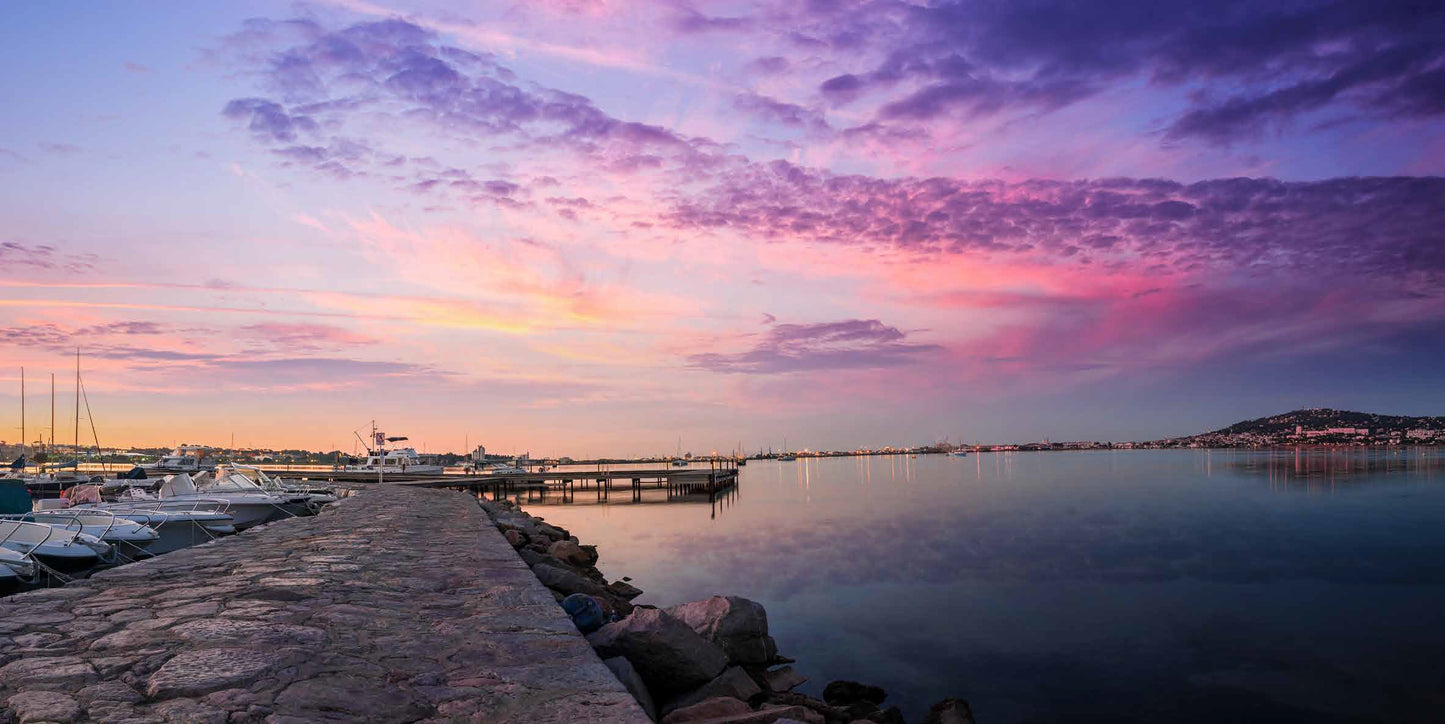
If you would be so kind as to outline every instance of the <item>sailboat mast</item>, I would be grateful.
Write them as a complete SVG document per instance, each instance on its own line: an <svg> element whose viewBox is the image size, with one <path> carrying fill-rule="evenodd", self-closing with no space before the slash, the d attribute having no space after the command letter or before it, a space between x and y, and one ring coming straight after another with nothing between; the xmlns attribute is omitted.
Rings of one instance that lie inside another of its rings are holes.
<svg viewBox="0 0 1445 724"><path fill-rule="evenodd" d="M78 471L79 451L78 441L79 419L79 415L81 398L80 385L80 350L77 346L76 361L76 381L75 406L73 450L77 464Z"/></svg>
<svg viewBox="0 0 1445 724"><path fill-rule="evenodd" d="M55 421L55 374L51 372L51 410L50 439L47 448L49 450L53 449L54 445Z"/></svg>
<svg viewBox="0 0 1445 724"><path fill-rule="evenodd" d="M25 384L24 367L20 367L21 391L21 409L22 407L21 424L22 460L26 459L27 445L25 425L26 410L25 403Z"/></svg>

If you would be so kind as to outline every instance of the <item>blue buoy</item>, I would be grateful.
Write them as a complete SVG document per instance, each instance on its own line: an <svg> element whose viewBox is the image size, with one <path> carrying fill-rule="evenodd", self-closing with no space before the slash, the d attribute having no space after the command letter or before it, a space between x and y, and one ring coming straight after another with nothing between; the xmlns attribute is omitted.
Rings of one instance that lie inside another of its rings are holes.
<svg viewBox="0 0 1445 724"><path fill-rule="evenodd" d="M601 627L604 622L603 612L599 603L589 595L579 593L567 596L561 603L562 608L567 612L580 632L584 634L589 634Z"/></svg>

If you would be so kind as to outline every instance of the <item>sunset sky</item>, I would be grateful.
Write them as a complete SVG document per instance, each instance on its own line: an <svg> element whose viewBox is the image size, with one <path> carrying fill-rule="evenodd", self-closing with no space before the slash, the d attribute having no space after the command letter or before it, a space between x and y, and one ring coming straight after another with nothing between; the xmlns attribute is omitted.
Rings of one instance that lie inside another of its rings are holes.
<svg viewBox="0 0 1445 724"><path fill-rule="evenodd" d="M1297 407L1326 406L1400 414L1445 414L1445 14L1435 2L1176 3L794 1L735 3L560 0L496 3L340 2L7 4L0 11L0 358L0 439L19 437L19 367L27 370L31 430L49 425L49 372L59 377L59 429L70 431L76 346L102 444L202 443L352 449L352 431L374 420L434 452L470 444L539 454L628 455L767 447L830 448L951 440L1142 439L1197 432Z"/></svg>

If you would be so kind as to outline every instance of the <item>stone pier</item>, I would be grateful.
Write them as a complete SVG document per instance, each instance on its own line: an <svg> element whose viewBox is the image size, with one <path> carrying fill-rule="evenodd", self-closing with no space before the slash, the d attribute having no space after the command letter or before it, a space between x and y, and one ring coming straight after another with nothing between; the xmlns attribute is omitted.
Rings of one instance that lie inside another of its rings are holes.
<svg viewBox="0 0 1445 724"><path fill-rule="evenodd" d="M106 571L64 587L0 598L0 723L95 721L297 722L318 720L647 723L646 716L472 499L458 492L386 485L367 488L316 516L275 523L221 540Z"/></svg>

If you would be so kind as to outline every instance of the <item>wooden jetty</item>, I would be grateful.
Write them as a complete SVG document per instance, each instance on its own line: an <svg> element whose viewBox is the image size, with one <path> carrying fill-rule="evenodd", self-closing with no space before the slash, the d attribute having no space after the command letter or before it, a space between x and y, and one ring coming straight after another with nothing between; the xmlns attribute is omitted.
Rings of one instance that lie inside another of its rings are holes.
<svg viewBox="0 0 1445 724"><path fill-rule="evenodd" d="M739 474L737 466L728 461L712 462L708 467L676 467L635 469L607 468L483 474L387 473L382 476L384 482L414 487L455 489L502 496L523 492L561 492L565 498L575 495L577 491L595 491L599 499L605 499L614 492L627 491L637 501L645 490L666 490L669 496L707 495L709 499L736 487ZM376 483L376 473L348 471L294 471L276 470L274 474L294 478L341 483Z"/></svg>

